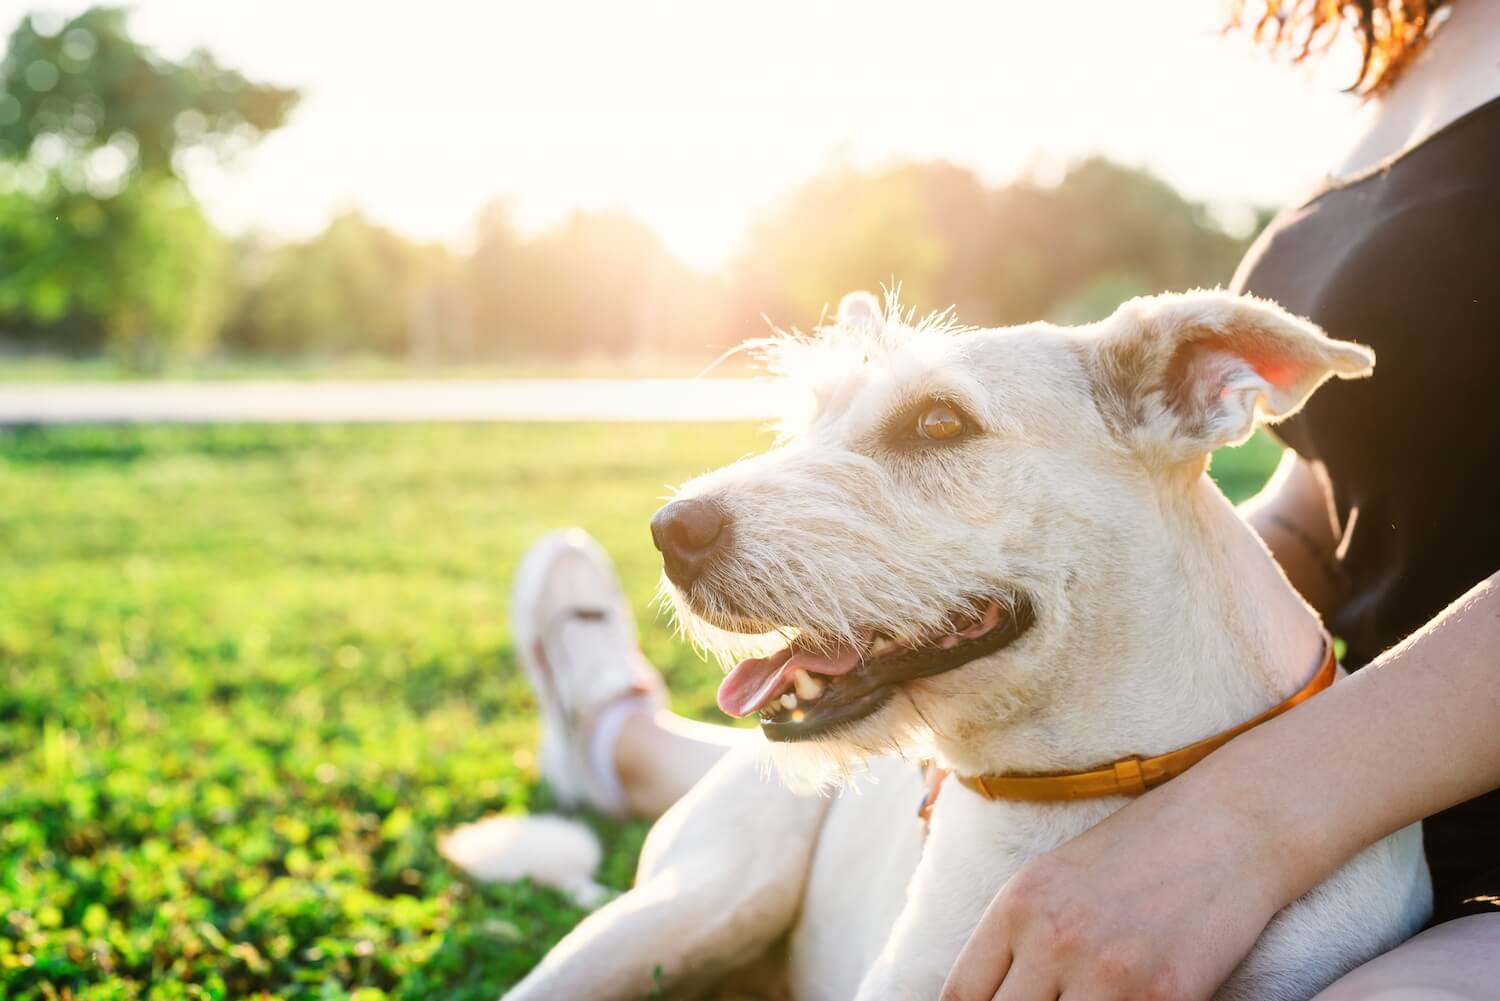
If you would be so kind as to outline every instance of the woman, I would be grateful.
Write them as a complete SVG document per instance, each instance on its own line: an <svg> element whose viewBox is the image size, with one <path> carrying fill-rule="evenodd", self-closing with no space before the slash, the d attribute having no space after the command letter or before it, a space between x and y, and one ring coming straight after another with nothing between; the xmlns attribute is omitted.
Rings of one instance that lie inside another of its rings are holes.
<svg viewBox="0 0 1500 1001"><path fill-rule="evenodd" d="M1318 195L1275 221L1243 262L1234 288L1276 300L1338 335L1373 345L1380 359L1377 379L1326 387L1281 433L1291 447L1274 479L1244 510L1297 587L1349 644L1348 665L1371 665L1310 703L1239 738L1177 780L1132 803L1088 833L1024 868L995 899L949 977L949 1001L1083 1001L1208 998L1248 950L1272 915L1370 842L1421 817L1437 896L1432 928L1327 988L1319 999L1493 998L1500 983L1500 792L1500 629L1500 531L1487 477L1500 456L1491 385L1500 355L1500 0L1307 2L1293 3L1279 22L1283 35L1305 39L1349 16L1358 23L1367 58L1359 84L1371 92L1367 132ZM517 637L544 710L543 767L559 796L615 812L655 816L684 793L741 733L691 722L660 711L660 681L636 651L628 614L603 555L584 539L554 536L526 560L515 606ZM1447 22L1432 28L1438 6L1451 7Z"/></svg>

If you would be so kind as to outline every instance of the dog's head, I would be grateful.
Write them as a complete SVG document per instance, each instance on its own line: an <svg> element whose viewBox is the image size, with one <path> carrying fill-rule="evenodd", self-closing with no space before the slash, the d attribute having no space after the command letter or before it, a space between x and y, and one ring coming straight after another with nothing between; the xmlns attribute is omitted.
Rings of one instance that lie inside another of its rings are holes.
<svg viewBox="0 0 1500 1001"><path fill-rule="evenodd" d="M1247 439L1259 419L1290 415L1329 375L1367 375L1374 359L1367 349L1334 340L1269 303L1212 291L1132 300L1100 324L1070 329L1041 324L994 330L964 329L941 317L914 324L862 293L845 298L836 323L811 337L778 337L762 345L770 367L805 397L806 411L787 423L778 447L688 482L651 523L680 622L699 643L738 660L719 690L719 706L734 716L758 715L787 770L820 783L832 765L910 745L934 731L959 735L1003 720L1043 694L1064 644L1097 638L1109 598L1097 584L1112 563L1140 559L1165 496L1197 483L1213 448Z"/></svg>

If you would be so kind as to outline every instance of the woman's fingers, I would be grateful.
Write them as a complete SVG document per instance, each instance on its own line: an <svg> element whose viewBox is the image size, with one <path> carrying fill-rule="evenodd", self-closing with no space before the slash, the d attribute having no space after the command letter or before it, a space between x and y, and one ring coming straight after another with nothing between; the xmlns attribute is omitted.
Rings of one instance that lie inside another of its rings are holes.
<svg viewBox="0 0 1500 1001"><path fill-rule="evenodd" d="M1013 963L998 990L993 996L993 1001L1058 1001L1060 991L1055 979L1024 962L1024 956L1021 961Z"/></svg>
<svg viewBox="0 0 1500 1001"><path fill-rule="evenodd" d="M1007 939L1004 898L1003 892L991 902L964 946L950 971L941 995L941 1001L991 1001L1011 966L1012 956Z"/></svg>

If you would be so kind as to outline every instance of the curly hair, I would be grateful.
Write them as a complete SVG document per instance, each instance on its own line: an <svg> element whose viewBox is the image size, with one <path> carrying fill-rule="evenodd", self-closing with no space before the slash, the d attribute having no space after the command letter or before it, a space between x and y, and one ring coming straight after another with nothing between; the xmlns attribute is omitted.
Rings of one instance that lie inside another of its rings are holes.
<svg viewBox="0 0 1500 1001"><path fill-rule="evenodd" d="M1328 48L1346 24L1355 32L1362 49L1361 69L1348 90L1369 96L1388 88L1416 55L1439 19L1436 14L1452 0L1259 0L1261 12L1253 27L1253 38L1267 44L1273 51L1289 53L1295 63ZM1234 0L1234 24L1244 24L1246 0Z"/></svg>

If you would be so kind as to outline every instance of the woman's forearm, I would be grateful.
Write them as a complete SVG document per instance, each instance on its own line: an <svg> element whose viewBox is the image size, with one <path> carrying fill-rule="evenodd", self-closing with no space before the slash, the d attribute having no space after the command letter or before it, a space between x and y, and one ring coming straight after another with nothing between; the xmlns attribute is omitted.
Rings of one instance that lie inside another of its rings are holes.
<svg viewBox="0 0 1500 1001"><path fill-rule="evenodd" d="M1242 825L1279 881L1280 906L1289 903L1366 845L1410 823L1500 786L1500 576L1499 572L1470 591L1405 642L1303 706L1236 739L1178 780L1178 795L1206 797L1223 805L1228 822Z"/></svg>

